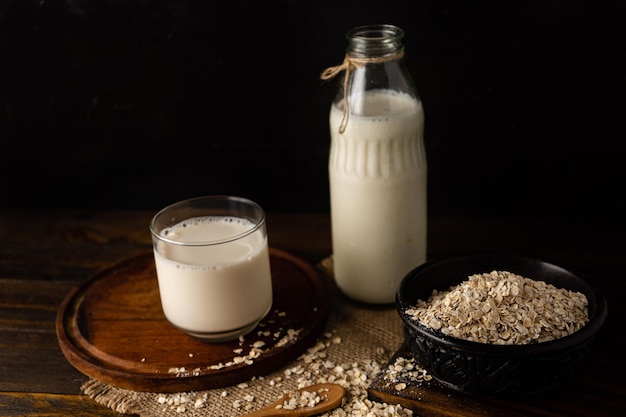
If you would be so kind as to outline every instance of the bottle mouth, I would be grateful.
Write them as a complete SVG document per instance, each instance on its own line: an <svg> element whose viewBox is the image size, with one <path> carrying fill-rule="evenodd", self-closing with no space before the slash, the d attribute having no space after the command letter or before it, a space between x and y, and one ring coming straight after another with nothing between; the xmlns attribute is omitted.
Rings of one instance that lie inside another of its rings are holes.
<svg viewBox="0 0 626 417"><path fill-rule="evenodd" d="M389 24L377 24L373 25L365 25L356 27L351 29L345 34L348 41L348 52L354 55L359 55L364 54L382 56L394 54L400 51L403 47L402 40L404 36L404 32L400 27Z"/></svg>

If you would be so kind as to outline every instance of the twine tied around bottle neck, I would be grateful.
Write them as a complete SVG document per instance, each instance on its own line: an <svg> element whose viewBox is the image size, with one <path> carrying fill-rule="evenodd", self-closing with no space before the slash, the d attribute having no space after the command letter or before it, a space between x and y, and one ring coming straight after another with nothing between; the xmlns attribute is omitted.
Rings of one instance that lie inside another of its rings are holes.
<svg viewBox="0 0 626 417"><path fill-rule="evenodd" d="M348 84L350 76L350 72L356 68L360 68L367 64L374 64L388 62L394 60L403 58L404 54L404 48L395 54L378 57L356 57L346 54L342 63L342 64L325 69L321 74L320 78L323 80L328 80L333 78L343 71L344 71L343 87L343 115L341 123L339 127L339 133L343 134L347 125L349 115Z"/></svg>

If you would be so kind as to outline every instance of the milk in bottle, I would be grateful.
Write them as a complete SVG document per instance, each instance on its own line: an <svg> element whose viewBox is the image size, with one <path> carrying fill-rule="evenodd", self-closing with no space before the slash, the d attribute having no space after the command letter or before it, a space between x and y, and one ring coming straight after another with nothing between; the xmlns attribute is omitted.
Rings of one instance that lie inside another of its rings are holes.
<svg viewBox="0 0 626 417"><path fill-rule="evenodd" d="M390 24L356 28L348 33L348 52L341 69L348 78L330 109L330 124L331 142L329 164L334 275L338 287L349 297L368 303L393 303L401 279L412 269L426 261L427 203L427 166L423 140L424 112L403 62L402 30Z"/></svg>

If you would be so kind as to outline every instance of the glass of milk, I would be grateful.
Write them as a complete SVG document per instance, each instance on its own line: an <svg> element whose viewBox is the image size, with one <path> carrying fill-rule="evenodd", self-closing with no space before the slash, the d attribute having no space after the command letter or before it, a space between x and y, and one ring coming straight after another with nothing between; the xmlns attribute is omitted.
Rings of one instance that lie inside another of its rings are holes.
<svg viewBox="0 0 626 417"><path fill-rule="evenodd" d="M195 338L210 342L223 342L236 339L254 329L270 310L273 300L269 253L264 210L253 201L235 196L205 196L177 202L159 211L150 222L154 255L161 301L164 314L171 324Z"/></svg>

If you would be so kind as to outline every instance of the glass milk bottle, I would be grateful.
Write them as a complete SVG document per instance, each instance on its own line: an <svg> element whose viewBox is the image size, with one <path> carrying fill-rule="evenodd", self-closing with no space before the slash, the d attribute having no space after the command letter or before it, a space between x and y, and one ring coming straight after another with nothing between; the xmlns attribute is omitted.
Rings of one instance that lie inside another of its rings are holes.
<svg viewBox="0 0 626 417"><path fill-rule="evenodd" d="M353 28L347 34L347 52L342 65L329 68L322 73L321 79L331 79L342 72L339 92L332 104L329 117L331 138L329 169L334 277L343 294L362 302L378 304L393 303L398 286L405 274L426 261L427 209L427 164L423 138L424 116L423 108L404 60L403 31L394 25L372 25Z"/></svg>

